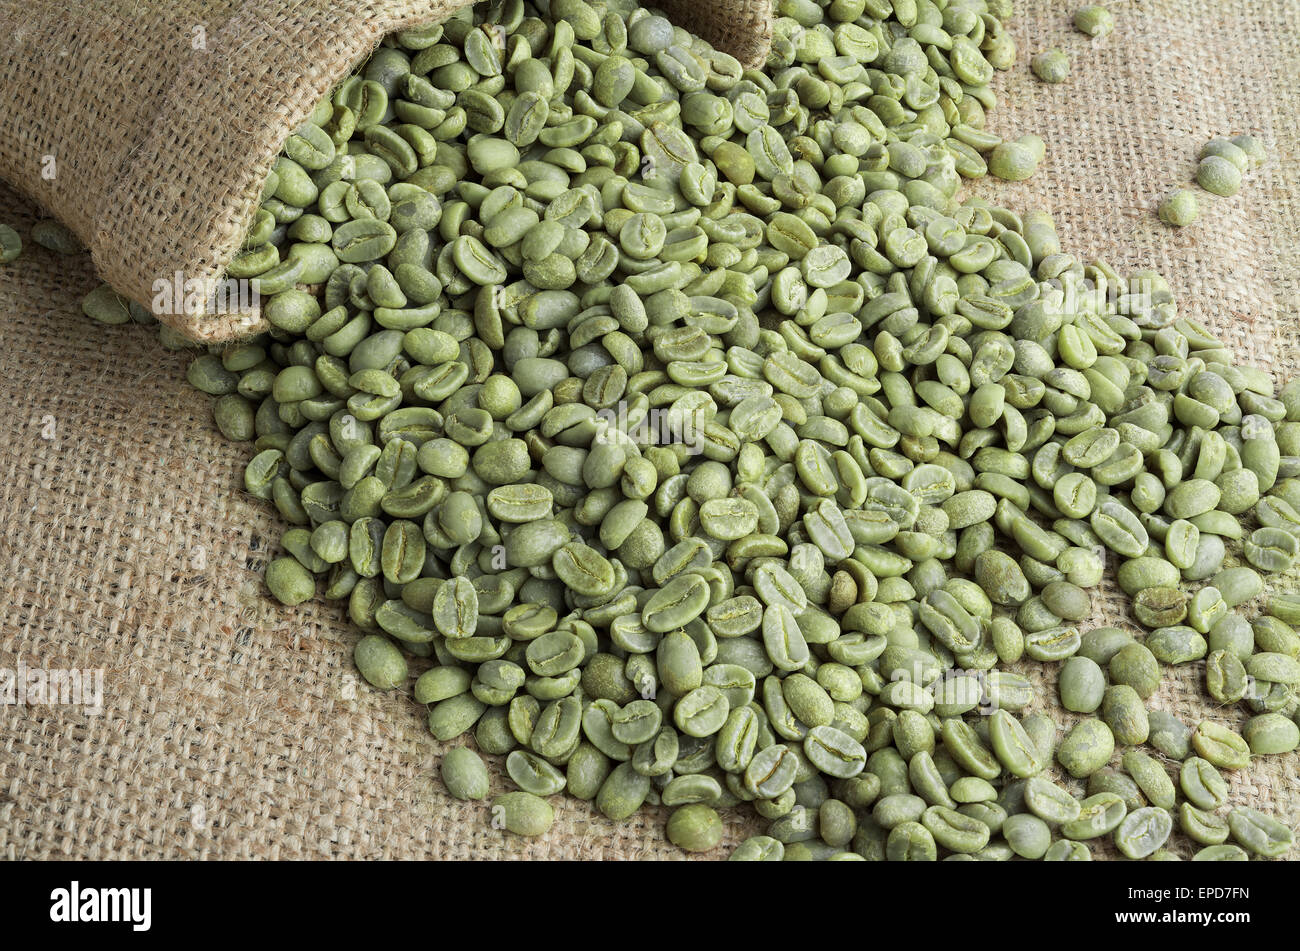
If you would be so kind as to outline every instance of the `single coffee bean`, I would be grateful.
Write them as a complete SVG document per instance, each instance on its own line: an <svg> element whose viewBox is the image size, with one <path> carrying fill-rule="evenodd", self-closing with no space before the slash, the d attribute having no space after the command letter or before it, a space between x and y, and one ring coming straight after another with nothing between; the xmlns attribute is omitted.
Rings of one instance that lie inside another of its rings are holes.
<svg viewBox="0 0 1300 951"><path fill-rule="evenodd" d="M1269 858L1277 858L1287 854L1294 842L1294 834L1290 828L1278 820L1255 809L1242 806L1233 809L1228 816L1228 826L1233 839L1246 850L1256 855Z"/></svg>
<svg viewBox="0 0 1300 951"><path fill-rule="evenodd" d="M554 820L553 808L546 800L525 791L504 793L493 800L491 812L494 827L503 828L517 835L532 837L543 835L549 830Z"/></svg>
<svg viewBox="0 0 1300 951"><path fill-rule="evenodd" d="M1227 785L1213 763L1198 756L1193 756L1185 760L1180 770L1179 783L1181 790L1191 804L1206 811L1212 811L1225 803L1228 795Z"/></svg>
<svg viewBox="0 0 1300 951"><path fill-rule="evenodd" d="M689 852L703 852L711 850L720 842L723 834L723 825L717 812L709 806L702 804L692 804L676 809L669 818L667 828L668 839L675 845Z"/></svg>
<svg viewBox="0 0 1300 951"><path fill-rule="evenodd" d="M473 751L465 747L457 747L444 754L441 763L441 777L448 790L453 797L464 800L479 800L487 797L489 786L489 779L487 769L481 758Z"/></svg>
<svg viewBox="0 0 1300 951"><path fill-rule="evenodd" d="M1172 817L1166 809L1149 805L1127 815L1114 832L1114 841L1117 848L1128 858L1139 859L1149 856L1163 845L1172 831Z"/></svg>

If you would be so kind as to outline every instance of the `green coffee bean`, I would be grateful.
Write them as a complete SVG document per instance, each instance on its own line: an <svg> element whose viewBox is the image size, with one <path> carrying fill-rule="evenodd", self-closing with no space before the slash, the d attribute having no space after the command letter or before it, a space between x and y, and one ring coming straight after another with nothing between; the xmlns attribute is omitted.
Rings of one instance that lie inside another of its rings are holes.
<svg viewBox="0 0 1300 951"><path fill-rule="evenodd" d="M1214 576L1213 584L1221 593L1224 601L1231 608L1255 598L1263 590L1263 581L1254 570L1244 567L1224 569Z"/></svg>
<svg viewBox="0 0 1300 951"><path fill-rule="evenodd" d="M1226 650L1215 650L1208 655L1206 669L1206 691L1215 699L1222 703L1233 703L1244 698L1249 688L1249 683L1245 667L1237 655Z"/></svg>
<svg viewBox="0 0 1300 951"><path fill-rule="evenodd" d="M1241 170L1229 160L1217 155L1211 155L1201 160L1197 170L1197 183L1207 191L1217 195L1228 197L1236 194L1241 185Z"/></svg>
<svg viewBox="0 0 1300 951"><path fill-rule="evenodd" d="M1064 82L1068 76L1070 65L1068 57L1058 49L1049 49L1034 56L1030 62L1034 73L1039 79L1046 83L1055 84Z"/></svg>
<svg viewBox="0 0 1300 951"><path fill-rule="evenodd" d="M489 785L488 772L481 758L473 751L465 747L458 747L445 753L441 762L441 777L448 790L453 797L464 800L479 800L487 797Z"/></svg>
<svg viewBox="0 0 1300 951"><path fill-rule="evenodd" d="M1057 760L1071 775L1077 778L1089 775L1104 766L1113 752L1116 738L1109 726L1101 721L1089 718L1081 721L1070 730L1058 749Z"/></svg>
<svg viewBox="0 0 1300 951"><path fill-rule="evenodd" d="M1056 840L1043 855L1043 861L1091 861L1092 857L1089 849L1085 843L1081 842L1065 840Z"/></svg>
<svg viewBox="0 0 1300 951"><path fill-rule="evenodd" d="M1106 666L1120 649L1133 641L1132 635L1118 628L1102 627L1092 629L1082 636L1079 651L1080 655L1101 666Z"/></svg>
<svg viewBox="0 0 1300 951"><path fill-rule="evenodd" d="M1192 223L1197 219L1199 212L1198 204L1194 192L1186 189L1178 189L1168 194L1160 203L1158 207L1158 216L1163 223L1176 227L1184 227Z"/></svg>
<svg viewBox="0 0 1300 951"><path fill-rule="evenodd" d="M416 701L420 703L431 704L465 692L469 690L472 678L470 672L458 667L434 667L424 673L417 679L414 692Z"/></svg>
<svg viewBox="0 0 1300 951"><path fill-rule="evenodd" d="M721 841L723 830L721 819L715 810L705 804L692 804L676 809L669 818L667 826L667 833L669 840L682 849L692 852L703 852L711 850Z"/></svg>
<svg viewBox="0 0 1300 951"><path fill-rule="evenodd" d="M470 694L462 693L437 702L431 707L428 717L430 732L438 739L444 741L453 739L470 730L483 713L486 705Z"/></svg>
<svg viewBox="0 0 1300 951"><path fill-rule="evenodd" d="M637 773L630 762L624 762L615 767L602 784L596 796L596 805L606 817L617 820L627 818L637 811L650 793L651 781L649 777Z"/></svg>
<svg viewBox="0 0 1300 951"><path fill-rule="evenodd" d="M978 852L987 845L990 837L990 831L986 825L978 820L943 806L931 806L923 813L921 823L932 835L936 843L951 852L968 854Z"/></svg>
<svg viewBox="0 0 1300 951"><path fill-rule="evenodd" d="M1169 758L1181 761L1190 754L1190 729L1173 715L1161 710L1153 710L1148 713L1149 731L1148 740L1152 746Z"/></svg>
<svg viewBox="0 0 1300 951"><path fill-rule="evenodd" d="M1100 837L1114 832L1128 813L1124 798L1113 792L1099 792L1090 795L1080 802L1078 817L1061 825L1061 834L1072 840L1082 840Z"/></svg>
<svg viewBox="0 0 1300 951"><path fill-rule="evenodd" d="M1181 790L1191 804L1203 810L1211 811L1226 803L1228 792L1226 783L1211 762L1198 756L1193 756L1185 760L1180 770L1179 783Z"/></svg>
<svg viewBox="0 0 1300 951"><path fill-rule="evenodd" d="M1203 845L1217 845L1225 842L1229 834L1229 827L1227 821L1211 812L1199 809L1185 801L1179 808L1179 824L1181 829L1189 838Z"/></svg>
<svg viewBox="0 0 1300 951"><path fill-rule="evenodd" d="M1135 781L1149 803L1171 811L1175 804L1175 788L1167 773L1157 760L1145 753L1137 750L1129 750L1122 758L1123 768Z"/></svg>
<svg viewBox="0 0 1300 951"><path fill-rule="evenodd" d="M1024 144L1017 142L1004 142L997 145L993 150L988 167L991 174L1006 181L1022 181L1031 177L1037 169L1038 160L1033 150Z"/></svg>
<svg viewBox="0 0 1300 951"><path fill-rule="evenodd" d="M1042 770L1045 765L1038 750L1019 721L1005 710L997 710L989 720L989 734L995 755L1007 771L1018 777L1030 777Z"/></svg>
<svg viewBox="0 0 1300 951"><path fill-rule="evenodd" d="M131 319L129 304L115 293L110 285L104 284L92 291L82 299L81 308L84 314L100 323L110 325L128 323ZM0 246L0 263L7 263L16 258L22 247L17 235L5 226L0 226ZM6 231L14 237L10 240L18 244L12 245L4 243ZM11 251L11 246L17 249Z"/></svg>
<svg viewBox="0 0 1300 951"><path fill-rule="evenodd" d="M1172 830L1172 817L1166 809L1151 806L1141 808L1127 815L1114 832L1115 846L1126 856L1133 859L1145 858L1161 847L1168 838Z"/></svg>
<svg viewBox="0 0 1300 951"><path fill-rule="evenodd" d="M1033 776L1026 781L1024 789L1025 804L1031 812L1051 824L1060 825L1076 820L1080 813L1080 804L1070 793L1041 776Z"/></svg>
<svg viewBox="0 0 1300 951"><path fill-rule="evenodd" d="M273 560L267 569L266 580L268 589L281 603L291 606L302 603L314 595L316 590L315 578L297 559L290 557L283 557Z"/></svg>
<svg viewBox="0 0 1300 951"><path fill-rule="evenodd" d="M1246 851L1238 846L1230 844L1208 846L1199 850L1193 857L1192 861L1249 861L1249 856Z"/></svg>
<svg viewBox="0 0 1300 951"><path fill-rule="evenodd" d="M1244 664L1247 674L1257 680L1271 683L1294 684L1300 683L1300 661L1286 654L1270 652L1259 652L1251 656Z"/></svg>
<svg viewBox="0 0 1300 951"><path fill-rule="evenodd" d="M1135 745L1145 742L1149 735L1149 720L1140 695L1131 686L1119 684L1107 688L1103 697L1101 712L1102 719L1111 730L1115 742L1121 745Z"/></svg>
<svg viewBox="0 0 1300 951"><path fill-rule="evenodd" d="M1146 638L1144 644L1153 657L1161 663L1170 665L1188 663L1205 657L1208 649L1206 640L1195 629L1185 626L1159 628Z"/></svg>
<svg viewBox="0 0 1300 951"><path fill-rule="evenodd" d="M775 744L762 749L754 755L744 771L744 781L746 787L752 795L770 798L777 796L789 789L794 781L798 765L789 748L782 744Z"/></svg>
<svg viewBox="0 0 1300 951"><path fill-rule="evenodd" d="M371 684L382 689L392 689L405 681L407 674L407 663L401 653L388 639L378 635L368 635L359 641L354 650L354 660L360 673Z"/></svg>
<svg viewBox="0 0 1300 951"><path fill-rule="evenodd" d="M1290 719L1277 713L1265 713L1251 718L1243 729L1243 734L1252 755L1273 755L1291 752L1300 747L1300 726Z"/></svg>
<svg viewBox="0 0 1300 951"><path fill-rule="evenodd" d="M886 856L891 861L935 861L937 857L937 850L934 836L919 822L912 821L901 823L890 830L886 845Z"/></svg>
<svg viewBox="0 0 1300 951"><path fill-rule="evenodd" d="M545 834L550 828L554 820L553 808L546 800L527 792L519 791L506 793L495 798L492 804L492 812L494 827L499 822L499 827L518 835L533 837Z"/></svg>
<svg viewBox="0 0 1300 951"><path fill-rule="evenodd" d="M1112 684L1125 685L1132 688L1140 698L1144 699L1152 695L1160 685L1160 674L1158 662L1146 646L1137 643L1127 645L1119 650L1111 659L1108 668Z"/></svg>
<svg viewBox="0 0 1300 951"><path fill-rule="evenodd" d="M1276 819L1250 807L1236 807L1228 814L1228 824L1231 835L1241 846L1251 853L1269 858L1277 858L1286 854L1294 843L1294 835L1291 829Z"/></svg>
<svg viewBox="0 0 1300 951"><path fill-rule="evenodd" d="M22 241L17 232L9 225L0 223L0 264L10 264L20 256L22 249Z"/></svg>
<svg viewBox="0 0 1300 951"><path fill-rule="evenodd" d="M784 854L784 847L782 843L764 835L750 837L740 844L730 857L730 861L781 861Z"/></svg>
<svg viewBox="0 0 1300 951"><path fill-rule="evenodd" d="M61 254L75 254L85 249L72 231L62 224L52 219L44 219L34 223L30 231L33 242L43 247Z"/></svg>
<svg viewBox="0 0 1300 951"><path fill-rule="evenodd" d="M1205 720L1196 727L1191 736L1192 745L1200 756L1215 766L1226 769L1241 769L1249 765L1250 749L1241 735L1213 721Z"/></svg>
<svg viewBox="0 0 1300 951"><path fill-rule="evenodd" d="M858 774L865 766L866 754L861 745L841 731L830 726L816 726L810 730L804 742L804 751L809 760L824 773L834 777L847 779Z"/></svg>
<svg viewBox="0 0 1300 951"><path fill-rule="evenodd" d="M1008 816L1002 827L1002 833L1007 843L1015 854L1028 859L1038 859L1044 856L1051 844L1051 832L1047 823L1037 816L1027 813Z"/></svg>
<svg viewBox="0 0 1300 951"><path fill-rule="evenodd" d="M1080 6L1073 15L1073 22L1076 29L1093 38L1105 36L1114 31L1114 18L1110 10L1103 6L1094 4Z"/></svg>

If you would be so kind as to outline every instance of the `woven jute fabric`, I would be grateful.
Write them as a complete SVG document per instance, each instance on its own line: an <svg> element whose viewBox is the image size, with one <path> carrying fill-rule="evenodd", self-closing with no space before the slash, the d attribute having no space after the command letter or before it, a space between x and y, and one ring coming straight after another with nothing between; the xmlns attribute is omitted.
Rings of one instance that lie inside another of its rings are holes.
<svg viewBox="0 0 1300 951"><path fill-rule="evenodd" d="M272 510L241 492L247 447L225 443L212 424L208 400L184 382L185 354L163 351L147 328L93 325L78 313L78 299L98 282L89 254L65 258L33 247L0 273L0 637L0 668L103 671L103 713L41 704L0 708L0 858L679 858L663 837L664 810L648 810L626 823L607 822L587 803L555 796L556 826L545 836L527 841L492 828L489 805L450 800L435 773L442 745L428 734L422 710L405 695L378 693L356 679L349 655L357 634L337 606L313 603L287 610L266 597L260 576L283 527ZM1021 4L1011 27L1021 47L1021 65L997 80L1001 102L990 123L1003 134L1036 131L1046 139L1049 156L1035 179L1018 185L975 184L972 192L1013 207L1051 210L1067 250L1126 269L1152 267L1166 274L1185 313L1218 330L1244 361L1269 368L1282 381L1300 362L1300 63L1300 3L1251 0L1162 0L1115 4L1117 33L1096 43L1071 30L1068 2ZM1212 135L1250 131L1268 140L1273 156L1231 200L1202 194L1201 222L1178 232L1155 220L1153 206L1168 188L1191 180L1196 149ZM1230 777L1233 799L1300 822L1300 785L1295 754L1264 759ZM1201 664L1165 670L1166 683L1150 703L1194 724L1207 717L1239 725L1246 713L1214 707L1203 694ZM1049 46L1061 46L1075 62L1069 83L1045 87L1028 74L1027 56ZM1075 719L1055 705L1056 665L1024 664L1040 695L1033 708L1055 716L1063 733ZM0 189L0 216L26 236L39 210L13 190ZM1105 589L1087 626L1116 622L1138 632L1113 588ZM717 859L762 824L742 808L729 813ZM494 793L508 788L498 760L491 758ZM1273 583L1278 591L1297 586L1295 575ZM71 180L62 211L76 206ZM106 89L94 108L112 111Z"/></svg>
<svg viewBox="0 0 1300 951"><path fill-rule="evenodd" d="M89 249L100 275L126 298L148 304L156 298L159 282L205 288L204 300L218 287L256 212L263 183L288 133L390 32L436 20L466 5L466 0L184 0L142 6L137 0L91 0L71 7L62 0L3 0L0 6L0 175L69 226ZM762 62L770 36L767 0L674 1L664 5L677 20L749 63ZM265 329L257 307L232 313L189 313L175 307L158 316L195 340L220 342Z"/></svg>

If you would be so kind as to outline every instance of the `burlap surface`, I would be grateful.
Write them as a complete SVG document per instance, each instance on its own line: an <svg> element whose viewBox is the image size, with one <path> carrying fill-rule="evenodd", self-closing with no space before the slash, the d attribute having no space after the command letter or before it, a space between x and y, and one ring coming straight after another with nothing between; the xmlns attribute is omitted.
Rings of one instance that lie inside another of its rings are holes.
<svg viewBox="0 0 1300 951"><path fill-rule="evenodd" d="M195 287L216 288L257 210L261 187L286 136L389 32L430 21L466 5L467 0L176 0L143 6L135 0L3 0L0 9L0 175L73 229L86 245L101 276L123 296L147 304L156 297L156 282L196 282ZM766 0L671 1L664 5L678 20L748 62L761 60L766 50ZM218 342L265 328L257 308L239 313L191 314L179 309L158 316L195 339Z"/></svg>
<svg viewBox="0 0 1300 951"><path fill-rule="evenodd" d="M662 836L663 811L648 811L626 824L609 823L584 803L556 796L557 824L546 837L526 841L492 829L487 805L450 801L434 774L441 745L428 735L420 709L403 696L379 694L355 680L349 654L356 635L336 607L316 603L289 610L267 600L259 576L283 528L271 512L239 491L246 448L225 443L212 425L208 400L184 383L185 355L164 352L145 329L96 327L78 313L78 298L97 283L88 254L65 259L32 247L0 273L0 576L3 593L0 665L104 670L104 714L63 706L0 707L0 858L601 858L680 857ZM1298 363L1300 296L1300 55L1295 48L1300 2L1163 0L1115 4L1118 32L1095 44L1070 29L1067 1L1018 11L1012 27L1023 54L1016 70L998 80L1003 99L991 122L998 131L1038 131L1048 142L1048 160L1036 178L1022 185L978 184L974 191L1014 206L1052 209L1066 247L1083 257L1102 256L1120 268L1154 267L1168 275L1184 311L1225 333L1242 358L1288 377ZM1232 200L1203 195L1201 223L1177 233L1158 225L1151 208L1168 186L1189 180L1196 148L1214 133L1261 132L1275 155ZM1266 759L1231 777L1234 798L1300 822L1297 756ZM1203 696L1197 664L1167 677L1154 703L1194 724L1206 715L1237 723L1244 713L1212 709ZM1075 59L1072 79L1062 87L1042 86L1027 71L1028 54L1059 45ZM0 216L26 235L36 210L11 190L0 187ZM759 824L738 809L714 858ZM1055 697L1055 665L1025 664L1046 699ZM1126 621L1118 599L1103 597L1096 621ZM493 792L507 787L495 761ZM1046 702L1064 729L1072 718Z"/></svg>

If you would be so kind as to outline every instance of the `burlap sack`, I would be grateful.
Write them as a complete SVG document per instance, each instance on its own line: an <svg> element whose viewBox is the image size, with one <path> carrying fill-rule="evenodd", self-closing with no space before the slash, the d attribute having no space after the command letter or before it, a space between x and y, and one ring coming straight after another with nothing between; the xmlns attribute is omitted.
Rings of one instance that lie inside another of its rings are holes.
<svg viewBox="0 0 1300 951"><path fill-rule="evenodd" d="M288 133L303 121L323 96L364 59L388 32L436 20L465 5L467 0L197 0L142 5L134 0L93 0L71 5L62 0L3 0L0 9L0 175L69 226L88 248L101 277L127 298L149 305L158 295L159 284L206 288L198 297L206 300L219 284L256 211L262 184ZM767 0L670 0L661 6L685 25L750 64L762 61L770 34ZM257 308L218 313L188 313L178 306L158 312L161 319L197 340L222 341L265 329Z"/></svg>
<svg viewBox="0 0 1300 951"><path fill-rule="evenodd" d="M80 317L77 300L97 282L88 255L63 260L36 247L0 275L0 604L0 666L104 671L104 713L41 705L0 709L0 858L678 858L663 837L663 811L651 810L623 825L606 821L587 804L556 796L556 827L540 840L523 840L492 829L487 805L451 801L434 774L440 751L411 700L356 684L349 654L357 635L336 607L316 603L289 610L267 600L259 576L283 528L271 511L239 490L246 448L225 443L211 423L209 401L184 383L185 355L162 351L144 328L102 328ZM1300 121L1300 3L1250 0L1176 0L1116 5L1118 32L1096 45L1069 29L1070 0L1056 0L1019 12L1012 25L1023 63L998 81L1002 103L991 120L997 131L1038 131L1048 142L1049 158L1036 178L1021 185L976 184L974 192L1016 206L1052 209L1067 249L1127 268L1156 267L1168 276L1186 313L1221 330L1242 356L1286 378L1300 362ZM1213 133L1259 132L1273 145L1273 157L1232 200L1202 195L1202 222L1176 233L1155 222L1152 207L1168 186L1189 181L1196 148ZM1230 777L1234 799L1300 822L1296 755L1265 759ZM1207 716L1238 724L1245 713L1213 708L1203 695L1200 664L1171 673L1153 703L1194 723ZM1074 58L1072 80L1061 88L1041 85L1028 74L1027 55L1055 44ZM1039 704L1066 728L1074 718L1055 706L1055 666L1027 663L1021 669L1039 682ZM0 190L0 216L26 235L37 209L8 190ZM714 859L762 824L737 809ZM1130 623L1113 593L1099 600L1096 622ZM493 792L508 788L494 760Z"/></svg>

